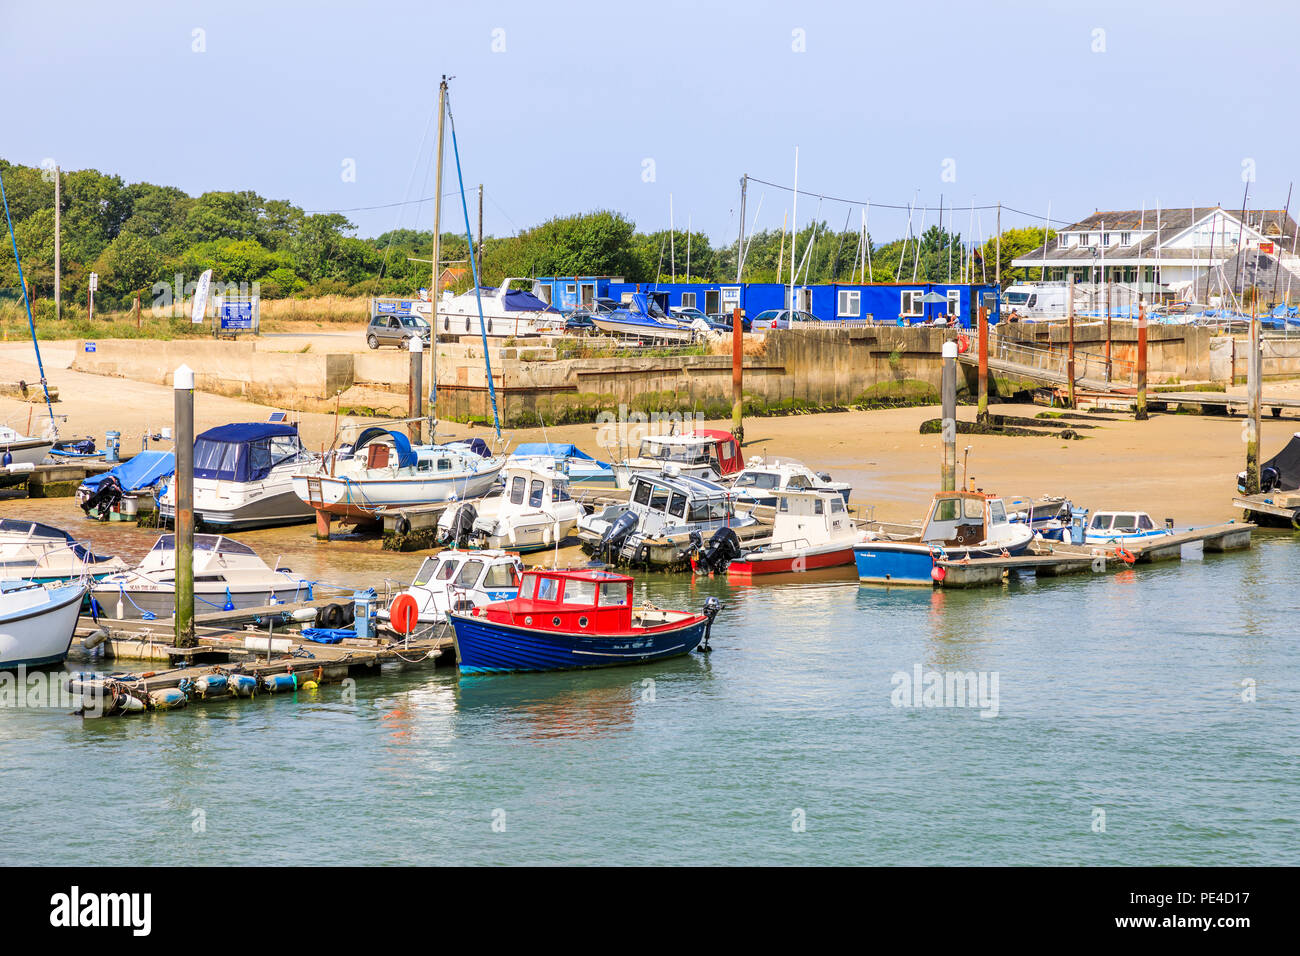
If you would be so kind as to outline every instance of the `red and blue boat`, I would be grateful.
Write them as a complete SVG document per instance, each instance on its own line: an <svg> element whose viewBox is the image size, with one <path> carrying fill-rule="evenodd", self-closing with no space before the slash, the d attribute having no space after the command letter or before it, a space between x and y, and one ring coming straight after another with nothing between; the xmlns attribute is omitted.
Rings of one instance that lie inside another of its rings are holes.
<svg viewBox="0 0 1300 956"><path fill-rule="evenodd" d="M697 648L707 652L711 626L722 604L710 597L701 612L677 611L634 605L631 576L594 569L552 570L535 569L523 572L517 597L470 610L449 612L460 671L469 674L590 668L642 663L688 654Z"/></svg>

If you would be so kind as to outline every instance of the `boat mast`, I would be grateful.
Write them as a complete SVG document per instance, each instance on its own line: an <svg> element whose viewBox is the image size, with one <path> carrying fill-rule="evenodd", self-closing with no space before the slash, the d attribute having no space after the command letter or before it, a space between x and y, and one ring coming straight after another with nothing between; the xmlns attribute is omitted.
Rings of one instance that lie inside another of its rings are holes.
<svg viewBox="0 0 1300 956"><path fill-rule="evenodd" d="M58 432L45 375L31 308L28 286L24 276L6 195L4 190L2 177L0 177L0 200L3 204L21 289L26 310L37 363L38 371L49 416L52 437L57 439Z"/></svg>
<svg viewBox="0 0 1300 956"><path fill-rule="evenodd" d="M430 294L432 329L431 341L432 389L432 412L429 425L430 443L436 445L436 411L438 372L438 321L437 306L439 298L439 286L440 234L444 144L444 122L446 111L447 77L443 75L440 82L438 100L438 127L435 164L436 168L436 178ZM424 398L420 396L420 408L424 408Z"/></svg>

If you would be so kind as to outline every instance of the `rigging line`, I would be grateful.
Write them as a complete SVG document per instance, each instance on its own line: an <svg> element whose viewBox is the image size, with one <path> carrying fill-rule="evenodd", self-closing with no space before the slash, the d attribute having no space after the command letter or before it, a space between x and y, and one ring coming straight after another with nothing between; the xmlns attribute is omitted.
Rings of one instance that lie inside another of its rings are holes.
<svg viewBox="0 0 1300 956"><path fill-rule="evenodd" d="M392 208L409 205L423 204L435 200L438 196L428 196L423 198L390 203L367 206L333 209L304 210L304 213L310 215L353 212ZM442 198L452 197L457 194L453 191L443 194Z"/></svg>
<svg viewBox="0 0 1300 956"><path fill-rule="evenodd" d="M434 111L430 111L429 115L405 189L403 195L409 195L417 171L418 171L423 151L432 123ZM385 249L384 257L380 272L380 278L384 277L392 246L394 235L401 223L401 213L399 209L392 229L389 234L389 240ZM426 165L426 176L424 182L427 185L428 168ZM418 226L419 213L417 209L416 225Z"/></svg>
<svg viewBox="0 0 1300 956"><path fill-rule="evenodd" d="M0 197L2 201L18 273L19 282L22 291L38 367L38 371L53 435L57 438L57 425L52 408L51 401L33 319L27 285L23 272L12 221L3 184L3 180L0 176Z"/></svg>
<svg viewBox="0 0 1300 956"><path fill-rule="evenodd" d="M828 201L857 205L866 205L866 201L833 196L801 189L798 193ZM1044 219L1042 215L1025 211L1008 205L1004 203L1001 207L1004 211L1009 211L1032 219ZM796 192L793 188L789 186L760 179L750 174L749 180L789 192ZM913 204L889 204L872 201L871 205L894 210L907 211L914 208ZM998 204L989 204L974 207L978 209L996 209ZM1065 224L1067 220L1060 219L1051 221L1057 221Z"/></svg>
<svg viewBox="0 0 1300 956"><path fill-rule="evenodd" d="M470 224L467 202L464 191L463 178L454 119L448 96L447 107L447 114L452 136L453 151L456 162L457 176L462 202L468 247L468 257L472 268L476 302L478 307L487 381L493 412L496 437L500 441L501 435L499 415L487 339L486 323L484 317L482 305L482 292L479 278L478 257L474 244Z"/></svg>

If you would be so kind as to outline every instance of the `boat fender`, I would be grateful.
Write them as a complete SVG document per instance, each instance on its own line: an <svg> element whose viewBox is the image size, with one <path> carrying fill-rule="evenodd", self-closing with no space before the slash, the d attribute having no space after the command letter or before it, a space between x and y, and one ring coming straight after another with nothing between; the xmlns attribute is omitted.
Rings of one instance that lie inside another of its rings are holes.
<svg viewBox="0 0 1300 956"><path fill-rule="evenodd" d="M971 345L969 337L960 334L957 338L958 351L963 354L969 351Z"/></svg>
<svg viewBox="0 0 1300 956"><path fill-rule="evenodd" d="M194 684L195 689L201 697L206 698L210 695L223 692L228 689L229 682L226 676L221 674L211 674L199 678Z"/></svg>
<svg viewBox="0 0 1300 956"><path fill-rule="evenodd" d="M264 678L264 683L267 690L273 693L296 690L298 686L297 674L288 673L284 674L275 675Z"/></svg>
<svg viewBox="0 0 1300 956"><path fill-rule="evenodd" d="M86 637L83 641L83 648L86 650L91 650L108 640L110 635L106 628L100 627L99 629Z"/></svg>
<svg viewBox="0 0 1300 956"><path fill-rule="evenodd" d="M703 639L697 649L700 653L711 653L712 649L710 643L711 629L715 619L723 606L717 597L710 597L706 600L703 610L706 620Z"/></svg>
<svg viewBox="0 0 1300 956"><path fill-rule="evenodd" d="M1300 530L1300 509L1298 509L1291 515L1291 522L1293 529Z"/></svg>
<svg viewBox="0 0 1300 956"><path fill-rule="evenodd" d="M409 533L411 529L411 525L409 519L404 515L398 515L395 524L395 532L400 535L405 535Z"/></svg>
<svg viewBox="0 0 1300 956"><path fill-rule="evenodd" d="M294 621L299 623L314 622L319 611L315 608L301 608L292 612L291 616Z"/></svg>
<svg viewBox="0 0 1300 956"><path fill-rule="evenodd" d="M249 675L233 674L228 677L228 685L231 695L241 697L253 697L257 688L257 679Z"/></svg>
<svg viewBox="0 0 1300 956"><path fill-rule="evenodd" d="M318 682L314 680L306 680L299 686L304 690L316 690L319 686Z"/></svg>
<svg viewBox="0 0 1300 956"><path fill-rule="evenodd" d="M932 580L936 583L943 583L946 577L947 569L936 564L932 566L931 573Z"/></svg>
<svg viewBox="0 0 1300 956"><path fill-rule="evenodd" d="M186 706L188 700L183 691L178 688L169 688L169 689L154 691L149 694L151 709L163 711L182 708Z"/></svg>
<svg viewBox="0 0 1300 956"><path fill-rule="evenodd" d="M0 460L4 467L8 468L12 464L13 460L11 452L6 447L3 456Z"/></svg>

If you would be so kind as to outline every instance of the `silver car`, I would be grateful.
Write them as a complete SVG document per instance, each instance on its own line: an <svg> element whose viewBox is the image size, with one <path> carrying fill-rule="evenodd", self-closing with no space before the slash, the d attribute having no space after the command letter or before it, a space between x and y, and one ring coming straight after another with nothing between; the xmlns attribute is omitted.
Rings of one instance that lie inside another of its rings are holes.
<svg viewBox="0 0 1300 956"><path fill-rule="evenodd" d="M371 318L366 337L369 348L376 349L383 345L393 346L403 349L409 349L410 340L419 335L427 347L431 337L431 330L427 321L417 316L407 315L378 315Z"/></svg>

